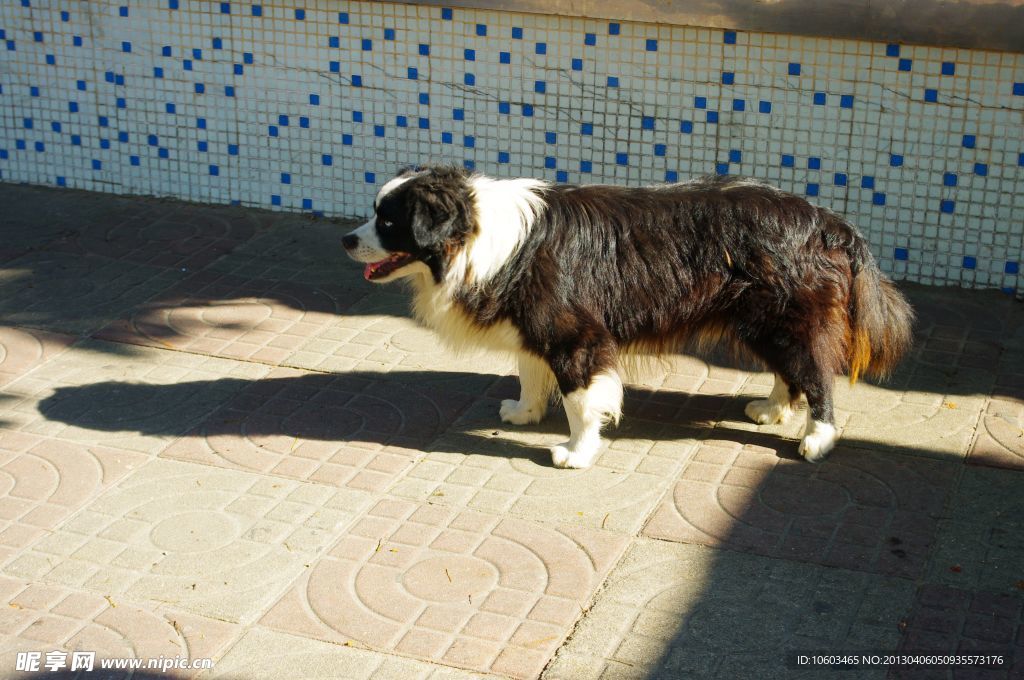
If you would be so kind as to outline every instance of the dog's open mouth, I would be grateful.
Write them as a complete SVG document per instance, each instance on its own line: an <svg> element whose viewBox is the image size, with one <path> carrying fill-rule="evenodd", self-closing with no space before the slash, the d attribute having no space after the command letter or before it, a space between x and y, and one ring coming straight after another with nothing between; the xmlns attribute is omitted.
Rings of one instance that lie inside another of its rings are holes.
<svg viewBox="0 0 1024 680"><path fill-rule="evenodd" d="M384 277L405 265L410 263L413 259L413 255L406 253L395 253L385 259L380 261L369 263L364 267L364 278L368 281Z"/></svg>

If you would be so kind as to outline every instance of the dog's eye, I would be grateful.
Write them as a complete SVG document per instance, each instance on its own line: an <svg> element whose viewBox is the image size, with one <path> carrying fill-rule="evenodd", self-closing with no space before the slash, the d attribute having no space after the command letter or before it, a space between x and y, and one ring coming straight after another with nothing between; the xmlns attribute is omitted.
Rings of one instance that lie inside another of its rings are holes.
<svg viewBox="0 0 1024 680"><path fill-rule="evenodd" d="M389 221L384 221L383 224L384 227L389 228L393 226L393 222Z"/></svg>

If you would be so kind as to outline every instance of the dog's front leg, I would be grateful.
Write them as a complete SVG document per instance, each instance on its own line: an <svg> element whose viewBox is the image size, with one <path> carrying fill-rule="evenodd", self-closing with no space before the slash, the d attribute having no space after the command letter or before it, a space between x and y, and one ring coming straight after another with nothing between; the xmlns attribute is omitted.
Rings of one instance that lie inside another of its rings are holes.
<svg viewBox="0 0 1024 680"><path fill-rule="evenodd" d="M542 360L530 354L523 353L518 356L519 377L521 389L519 401L508 399L502 401L499 414L503 422L521 425L540 422L546 414L550 398L555 386L554 376L547 364Z"/></svg>
<svg viewBox="0 0 1024 680"><path fill-rule="evenodd" d="M601 444L600 431L603 424L610 421L618 422L621 412L623 390L620 377L614 369L605 369L590 377L586 384L567 393L563 388L562 397L570 428L570 437L569 441L551 448L554 467L562 468L587 468L593 463Z"/></svg>

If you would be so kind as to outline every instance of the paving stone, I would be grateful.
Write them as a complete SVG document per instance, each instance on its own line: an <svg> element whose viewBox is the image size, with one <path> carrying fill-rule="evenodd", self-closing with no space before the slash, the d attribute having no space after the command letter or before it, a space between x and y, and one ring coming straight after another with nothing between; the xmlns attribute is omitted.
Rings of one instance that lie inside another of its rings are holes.
<svg viewBox="0 0 1024 680"><path fill-rule="evenodd" d="M968 455L968 462L973 464L1007 468L1024 471L1024 403L1017 399L1002 398L989 400L985 411L979 423L976 437Z"/></svg>
<svg viewBox="0 0 1024 680"><path fill-rule="evenodd" d="M11 556L39 537L55 529L59 523L78 510L103 490L109 488L146 459L144 455L98 446L89 446L48 439L25 433L0 431L0 478L4 479L0 492L0 563L6 562Z"/></svg>
<svg viewBox="0 0 1024 680"><path fill-rule="evenodd" d="M597 600L543 674L545 679L585 680L593 678L823 678L821 670L792 667L788 655L795 653L832 653L845 649L895 649L899 641L898 624L910 609L915 586L902 579L810 565L704 547L637 539L609 576ZM856 674L858 678L884 678L886 669L872 669Z"/></svg>
<svg viewBox="0 0 1024 680"><path fill-rule="evenodd" d="M235 680L239 678L301 678L311 680L472 680L484 677L479 673L473 673L355 647L350 645L327 643L268 630L258 627L249 631L216 665L213 673L206 677L218 680Z"/></svg>
<svg viewBox="0 0 1024 680"><path fill-rule="evenodd" d="M674 541L728 547L766 555L878 573L913 577L921 574L936 538L936 529L957 474L957 465L911 456L888 455L839 446L825 462L817 465L793 458L782 458L767 442L749 443L721 439L717 429L713 438L703 442L681 472L679 481L644 529L644 535Z"/></svg>
<svg viewBox="0 0 1024 680"><path fill-rule="evenodd" d="M7 575L44 583L62 585L141 602L157 602L227 621L245 621L257 616L338 537L345 526L369 505L371 497L364 492L296 482L170 460L151 460L112 489L105 491L70 520L8 563L3 570Z"/></svg>
<svg viewBox="0 0 1024 680"><path fill-rule="evenodd" d="M363 266L348 258L341 244L341 238L359 223L352 221L321 219L311 219L305 216L277 212L270 228L214 263L211 269L247 278L268 280L284 280L309 284L344 286L363 291L377 286L362 279Z"/></svg>
<svg viewBox="0 0 1024 680"><path fill-rule="evenodd" d="M947 517L939 523L936 544L929 562L927 578L932 583L970 590L986 590L1024 598L1024 473L968 466L963 469L957 488L951 499Z"/></svg>
<svg viewBox="0 0 1024 680"><path fill-rule="evenodd" d="M269 370L267 366L176 352L85 340L26 375L3 387L0 398L4 410L0 416L0 427L74 441L150 453L156 453L197 424L218 406Z"/></svg>
<svg viewBox="0 0 1024 680"><path fill-rule="evenodd" d="M46 329L73 334L84 333L101 327L136 305L165 290L181 278L182 274L173 270L100 257L48 252L34 252L10 261L0 271L0 324Z"/></svg>
<svg viewBox="0 0 1024 680"><path fill-rule="evenodd" d="M100 331L96 336L108 340L274 364L280 364L310 337L325 326L331 325L355 298L336 287L318 287L288 282L248 279L211 272L201 272L191 276L153 300L138 306Z"/></svg>
<svg viewBox="0 0 1024 680"><path fill-rule="evenodd" d="M122 221L92 220L64 233L46 247L51 251L97 255L124 261L138 262L154 266L191 270L202 268L254 236L261 227L261 213L229 207L160 202L149 199L133 199L139 212Z"/></svg>
<svg viewBox="0 0 1024 680"><path fill-rule="evenodd" d="M567 634L625 544L624 536L565 524L548 524L385 498L348 530L346 534L260 622L276 630L343 644L352 641L379 651L393 652L463 668L519 677L535 677Z"/></svg>
<svg viewBox="0 0 1024 680"><path fill-rule="evenodd" d="M1007 595L935 585L924 585L918 590L913 608L903 625L903 634L898 653L910 655L979 655L1004 657L1002 661L975 666L963 664L951 669L938 669L910 665L893 668L890 677L909 680L942 677L950 670L955 678L975 678L988 680L1018 678L1024 674L1024 599Z"/></svg>
<svg viewBox="0 0 1024 680"><path fill-rule="evenodd" d="M0 599L5 604L0 610L0 666L7 673L14 670L17 652L36 651L43 653L41 661L45 663L47 653L59 650L66 653L66 662L71 663L71 652L96 652L96 678L100 675L100 658L128 658L144 660L179 657L194 660L215 657L241 633L238 627L229 623L201 617L161 605L153 606L74 589L0 576ZM128 680L132 671L110 671L101 673L104 678ZM58 675L42 667L38 673L28 673L25 677L55 675L59 677L72 677L76 674ZM166 677L192 677L184 672L172 673Z"/></svg>
<svg viewBox="0 0 1024 680"><path fill-rule="evenodd" d="M63 351L75 341L74 337L33 329L0 326L0 387L3 386Z"/></svg>
<svg viewBox="0 0 1024 680"><path fill-rule="evenodd" d="M409 381L403 384L389 379L389 375L356 373L329 375L281 368L273 370L261 380L248 385L185 437L173 443L161 456L224 467L248 470L373 491L385 491L419 455L419 451L440 434L474 400L474 396Z"/></svg>

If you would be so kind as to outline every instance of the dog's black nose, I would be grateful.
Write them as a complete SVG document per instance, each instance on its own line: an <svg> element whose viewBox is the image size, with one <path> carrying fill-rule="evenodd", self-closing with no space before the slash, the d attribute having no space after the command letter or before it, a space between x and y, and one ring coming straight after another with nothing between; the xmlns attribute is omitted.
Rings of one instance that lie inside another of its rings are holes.
<svg viewBox="0 0 1024 680"><path fill-rule="evenodd" d="M352 250L357 247L359 242L359 238L353 234L348 234L342 238L342 244L346 250Z"/></svg>

